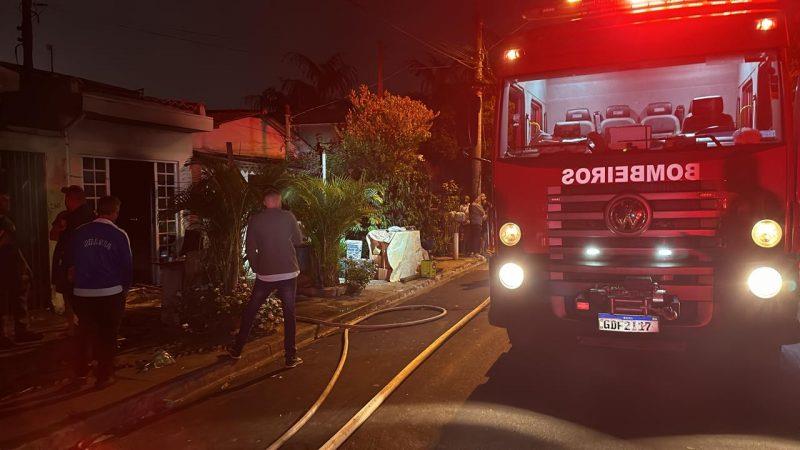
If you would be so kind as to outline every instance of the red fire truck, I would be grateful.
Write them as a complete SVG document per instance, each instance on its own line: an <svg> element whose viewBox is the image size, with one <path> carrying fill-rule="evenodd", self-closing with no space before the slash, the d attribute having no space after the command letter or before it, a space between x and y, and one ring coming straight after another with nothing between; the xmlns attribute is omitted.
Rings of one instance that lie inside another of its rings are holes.
<svg viewBox="0 0 800 450"><path fill-rule="evenodd" d="M527 14L530 28L509 39L499 71L502 92L497 110L498 131L493 159L493 193L500 244L490 262L492 303L489 321L507 328L513 341L557 335L575 336L584 344L648 348L680 346L721 333L773 345L797 329L798 201L797 110L793 110L795 81L789 74L790 3L771 0L561 0Z"/></svg>

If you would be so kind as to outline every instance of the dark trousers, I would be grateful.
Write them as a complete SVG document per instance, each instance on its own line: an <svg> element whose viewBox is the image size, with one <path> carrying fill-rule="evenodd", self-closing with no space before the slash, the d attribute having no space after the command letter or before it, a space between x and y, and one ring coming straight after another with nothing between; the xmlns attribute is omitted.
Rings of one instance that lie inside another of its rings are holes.
<svg viewBox="0 0 800 450"><path fill-rule="evenodd" d="M295 336L296 329L295 308L296 286L297 277L287 280L267 282L256 279L250 299L243 312L239 333L236 339L235 348L240 352L246 343L259 310L273 291L277 291L277 296L281 300L284 319L284 347L286 359L292 358L296 355Z"/></svg>
<svg viewBox="0 0 800 450"><path fill-rule="evenodd" d="M113 361L116 351L116 340L124 309L125 303L124 292L115 295L100 297L91 297L71 296L74 311L78 319L77 338L77 350L76 371L77 375L85 375L88 371L89 362L94 359L98 361L97 378L101 380L106 379L114 373Z"/></svg>
<svg viewBox="0 0 800 450"><path fill-rule="evenodd" d="M470 253L481 253L482 231L482 225L475 224L471 224L468 226L469 230L469 238L470 244L469 249Z"/></svg>

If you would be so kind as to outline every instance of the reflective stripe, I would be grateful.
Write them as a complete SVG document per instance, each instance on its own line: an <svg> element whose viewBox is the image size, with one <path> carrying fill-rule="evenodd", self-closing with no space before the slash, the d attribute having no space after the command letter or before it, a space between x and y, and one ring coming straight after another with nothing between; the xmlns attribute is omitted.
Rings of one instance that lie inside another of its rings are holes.
<svg viewBox="0 0 800 450"><path fill-rule="evenodd" d="M101 297L113 295L123 292L123 289L121 285L117 285L111 287L94 289L82 288L73 288L73 294L77 296L84 297Z"/></svg>

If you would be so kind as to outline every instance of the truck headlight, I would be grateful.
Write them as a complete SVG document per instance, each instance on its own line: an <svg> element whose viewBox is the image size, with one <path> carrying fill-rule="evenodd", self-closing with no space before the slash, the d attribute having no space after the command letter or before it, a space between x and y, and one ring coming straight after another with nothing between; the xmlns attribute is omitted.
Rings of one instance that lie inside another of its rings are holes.
<svg viewBox="0 0 800 450"><path fill-rule="evenodd" d="M771 267L758 267L751 272L747 280L747 284L750 291L756 296L763 299L770 299L779 294L782 288L783 282L781 274L775 269Z"/></svg>
<svg viewBox="0 0 800 450"><path fill-rule="evenodd" d="M501 284L508 289L514 290L520 287L524 279L524 271L520 266L514 263L506 263L501 266L498 272L498 277Z"/></svg>
<svg viewBox="0 0 800 450"><path fill-rule="evenodd" d="M499 237L502 243L507 246L513 246L517 244L521 239L521 230L519 226L515 223L509 222L502 225L499 231Z"/></svg>
<svg viewBox="0 0 800 450"><path fill-rule="evenodd" d="M782 228L775 220L765 219L757 222L753 227L751 232L751 236L755 244L764 248L772 248L780 243L782 236Z"/></svg>

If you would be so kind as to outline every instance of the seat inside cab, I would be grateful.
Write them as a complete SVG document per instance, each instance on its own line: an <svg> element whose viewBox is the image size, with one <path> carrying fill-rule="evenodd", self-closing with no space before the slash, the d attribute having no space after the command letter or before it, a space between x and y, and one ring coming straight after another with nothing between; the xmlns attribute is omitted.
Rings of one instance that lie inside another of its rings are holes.
<svg viewBox="0 0 800 450"><path fill-rule="evenodd" d="M508 148L531 148L539 142L560 142L582 138L594 132L606 137L610 128L626 126L650 126L652 139L663 141L675 136L713 134L717 142L734 144L737 133L750 129L757 137L749 142L776 141L781 135L779 79L777 59L765 53L751 55L708 59L701 62L537 79L518 78L510 81L504 92L507 97L509 137Z"/></svg>

